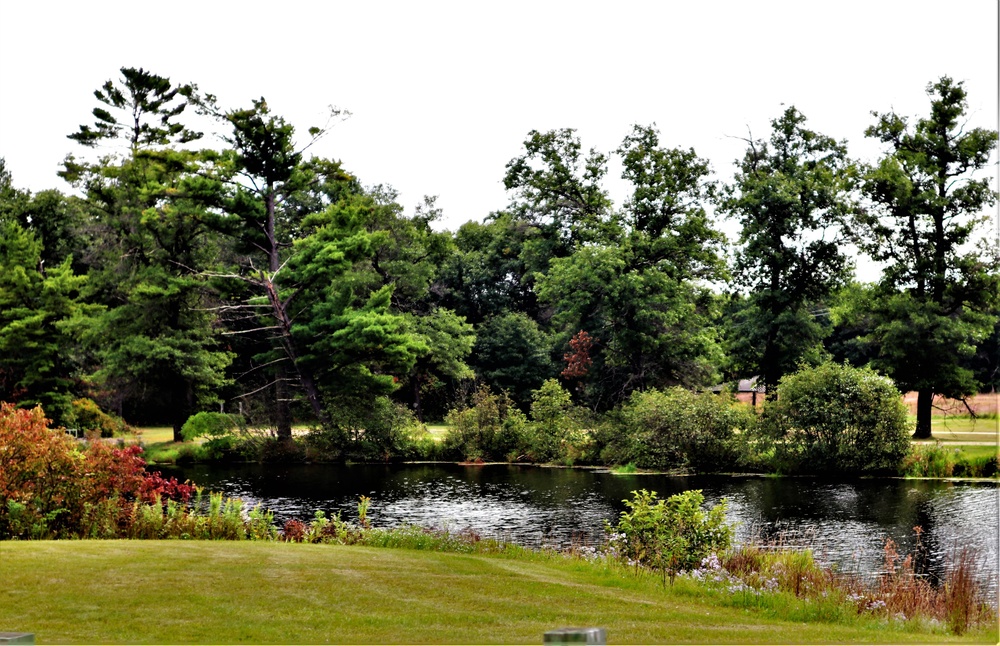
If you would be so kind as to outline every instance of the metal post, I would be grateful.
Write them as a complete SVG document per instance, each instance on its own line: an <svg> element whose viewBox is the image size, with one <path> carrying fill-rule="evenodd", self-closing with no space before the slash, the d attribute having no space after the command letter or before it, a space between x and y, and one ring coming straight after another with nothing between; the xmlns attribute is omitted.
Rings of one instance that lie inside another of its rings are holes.
<svg viewBox="0 0 1000 646"><path fill-rule="evenodd" d="M544 636L544 644L584 644L605 646L607 642L606 633L605 629L593 627L591 628L563 628L546 632Z"/></svg>

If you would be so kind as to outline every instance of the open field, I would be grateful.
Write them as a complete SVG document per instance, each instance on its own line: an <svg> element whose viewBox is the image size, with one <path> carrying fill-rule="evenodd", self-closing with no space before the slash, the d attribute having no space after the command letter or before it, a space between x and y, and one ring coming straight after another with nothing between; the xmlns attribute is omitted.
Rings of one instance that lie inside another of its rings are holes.
<svg viewBox="0 0 1000 646"><path fill-rule="evenodd" d="M978 416L991 415L997 415L1000 411L1000 393L982 393L967 398L968 405ZM968 409L962 401L950 399L940 396L935 396L933 402L932 416L957 416L968 415ZM914 392L904 393L904 401L911 415L916 415L918 393Z"/></svg>
<svg viewBox="0 0 1000 646"><path fill-rule="evenodd" d="M38 642L120 643L541 643L544 631L567 626L605 627L610 643L861 643L998 642L996 629L955 637L942 631L926 632L918 626L850 613L824 619L824 606L795 600L762 608L741 607L726 593L709 593L685 581L664 589L655 576L636 577L599 564L540 554L518 558L310 544L156 541L43 541L0 543L0 630L33 632Z"/></svg>
<svg viewBox="0 0 1000 646"><path fill-rule="evenodd" d="M948 416L948 417L932 417L932 435L943 442L989 442L997 444L1000 433L1000 419L992 418L986 418L974 419L966 416L962 417Z"/></svg>

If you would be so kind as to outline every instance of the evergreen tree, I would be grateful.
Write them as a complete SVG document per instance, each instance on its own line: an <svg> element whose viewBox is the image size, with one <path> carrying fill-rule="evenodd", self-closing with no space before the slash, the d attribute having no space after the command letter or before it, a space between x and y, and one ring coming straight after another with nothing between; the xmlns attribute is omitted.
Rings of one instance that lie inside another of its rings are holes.
<svg viewBox="0 0 1000 646"><path fill-rule="evenodd" d="M885 266L872 313L875 325L871 337L880 347L876 365L888 372L902 389L918 391L916 438L930 438L932 401L935 394L958 398L975 393L979 386L968 361L980 343L994 330L1000 298L1000 267L985 240L979 249L972 248L978 226L989 218L982 211L996 203L997 195L988 177L976 177L986 167L997 144L997 132L982 128L968 128L966 94L962 84L946 76L926 88L931 101L930 115L910 125L905 118L892 113L874 113L878 121L865 132L887 145L886 155L865 174L863 189L869 201L868 209L859 219L858 246Z"/></svg>

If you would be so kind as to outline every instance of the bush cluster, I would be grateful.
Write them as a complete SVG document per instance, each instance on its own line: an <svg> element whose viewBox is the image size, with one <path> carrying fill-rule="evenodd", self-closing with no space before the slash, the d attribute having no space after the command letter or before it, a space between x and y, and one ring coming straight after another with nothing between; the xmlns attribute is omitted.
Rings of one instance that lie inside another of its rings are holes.
<svg viewBox="0 0 1000 646"><path fill-rule="evenodd" d="M70 411L65 417L66 425L79 430L82 436L94 434L104 438L111 438L128 432L130 428L121 418L103 411L96 402L88 398L79 398L71 402Z"/></svg>
<svg viewBox="0 0 1000 646"><path fill-rule="evenodd" d="M724 393L696 393L679 387L635 392L622 406L599 419L585 413L556 380L549 380L532 393L530 419L515 407L506 393L494 393L485 385L476 390L466 405L451 411L446 421L452 426L442 448L441 457L485 461L518 460L567 464L628 465L642 469L675 472L771 471L823 475L862 474L898 474L910 447L905 406L892 381L869 370L828 363L787 375L779 384L776 398L767 402L762 413ZM981 464L958 467L976 473L989 471L988 459Z"/></svg>
<svg viewBox="0 0 1000 646"><path fill-rule="evenodd" d="M595 464L671 472L763 471L820 475L946 475L989 476L997 474L997 460L986 458L962 461L933 448L911 451L905 407L892 381L871 371L828 362L787 375L778 385L776 398L767 401L761 413L727 393L693 392L678 387L634 392L622 406L600 417L574 404L570 393L553 378L533 392L529 415L525 415L505 392L495 392L482 384L445 418L450 427L442 443L436 442L407 408L382 397L338 404L336 419L299 440L281 441L249 429L243 419L219 413L199 413L191 417L182 430L187 438L208 438L198 450L202 459L250 458L265 461L386 461L399 459L530 462L564 464Z"/></svg>
<svg viewBox="0 0 1000 646"><path fill-rule="evenodd" d="M87 527L97 510L112 523L125 522L135 503L152 503L158 500L186 501L195 490L190 485L161 477L159 473L146 473L141 446L115 447L97 439L80 444L60 429L51 429L40 406L30 410L17 408L7 403L0 403L0 538L49 538L87 536Z"/></svg>
<svg viewBox="0 0 1000 646"><path fill-rule="evenodd" d="M896 474L910 449L906 411L900 393L891 380L868 369L830 363L811 368L806 368L786 376L779 382L777 400L769 400L765 405L760 426L763 436L773 442L775 468L783 472L819 475L868 474Z"/></svg>
<svg viewBox="0 0 1000 646"><path fill-rule="evenodd" d="M554 379L549 379L533 392L529 418L519 409L505 392L493 393L487 385L480 386L472 395L468 403L451 411L446 419L450 429L444 440L443 452L446 456L473 461L508 461L549 462L569 465L592 460L592 440L586 429L587 417L583 409L573 404L569 393Z"/></svg>
<svg viewBox="0 0 1000 646"><path fill-rule="evenodd" d="M473 392L467 405L449 411L446 421L450 427L443 441L443 451L447 456L472 461L519 461L527 459L525 452L527 445L527 418L517 407L505 391L496 395L487 385L482 385Z"/></svg>
<svg viewBox="0 0 1000 646"><path fill-rule="evenodd" d="M675 470L724 471L739 466L747 454L744 433L752 426L754 419L752 410L726 394L696 393L680 388L674 388L664 391L653 389L635 393L613 416L603 436L605 440L601 455L603 463L632 464L640 468L667 471Z"/></svg>

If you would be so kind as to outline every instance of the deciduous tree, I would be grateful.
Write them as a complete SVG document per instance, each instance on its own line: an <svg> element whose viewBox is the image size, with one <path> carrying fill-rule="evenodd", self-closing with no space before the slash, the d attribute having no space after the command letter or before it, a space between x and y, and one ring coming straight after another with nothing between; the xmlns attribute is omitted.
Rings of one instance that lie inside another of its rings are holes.
<svg viewBox="0 0 1000 646"><path fill-rule="evenodd" d="M850 264L842 249L844 238L841 227L851 212L852 167L845 144L806 128L806 119L795 107L788 107L781 117L772 121L772 133L768 141L748 139L748 150L738 165L739 169L721 204L721 210L741 223L740 245L735 264L735 281L750 293L730 333L730 348L739 371L757 375L772 397L778 380L811 354L822 355L820 343L827 331L815 316L825 300L850 277Z"/></svg>

